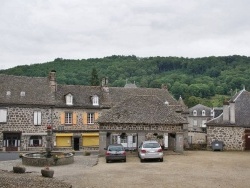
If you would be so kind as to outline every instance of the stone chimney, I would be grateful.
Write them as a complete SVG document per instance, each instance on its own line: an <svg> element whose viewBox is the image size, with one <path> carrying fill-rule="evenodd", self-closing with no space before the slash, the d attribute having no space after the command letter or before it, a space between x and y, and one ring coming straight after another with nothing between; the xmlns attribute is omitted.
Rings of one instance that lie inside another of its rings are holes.
<svg viewBox="0 0 250 188"><path fill-rule="evenodd" d="M235 103L234 102L230 102L230 122L231 124L235 124Z"/></svg>
<svg viewBox="0 0 250 188"><path fill-rule="evenodd" d="M104 87L108 85L108 79L109 78L106 77L102 78L102 81L101 86Z"/></svg>
<svg viewBox="0 0 250 188"><path fill-rule="evenodd" d="M56 71L55 70L51 70L51 72L49 74L49 78L50 86L53 92L56 92L57 87L56 78Z"/></svg>
<svg viewBox="0 0 250 188"><path fill-rule="evenodd" d="M223 121L229 121L229 103L228 102L224 102L223 105Z"/></svg>

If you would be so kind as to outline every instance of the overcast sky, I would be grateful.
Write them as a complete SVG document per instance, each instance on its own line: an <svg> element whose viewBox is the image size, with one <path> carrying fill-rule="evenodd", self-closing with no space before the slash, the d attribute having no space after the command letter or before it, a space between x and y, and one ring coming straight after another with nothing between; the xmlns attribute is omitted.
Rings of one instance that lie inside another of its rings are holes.
<svg viewBox="0 0 250 188"><path fill-rule="evenodd" d="M5 69L20 65L40 63L51 61L58 57L66 59L83 59L116 55L135 55L139 57L160 56L197 57L235 55L243 55L250 56L250 0L215 0L0 0L0 69Z"/></svg>

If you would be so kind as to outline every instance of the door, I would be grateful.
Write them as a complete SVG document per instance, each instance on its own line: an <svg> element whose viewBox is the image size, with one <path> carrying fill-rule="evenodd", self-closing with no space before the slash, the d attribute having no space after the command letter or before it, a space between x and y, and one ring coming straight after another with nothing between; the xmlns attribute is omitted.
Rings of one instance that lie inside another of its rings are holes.
<svg viewBox="0 0 250 188"><path fill-rule="evenodd" d="M250 133L246 133L248 134L245 134L245 150L250 150Z"/></svg>
<svg viewBox="0 0 250 188"><path fill-rule="evenodd" d="M79 138L74 138L74 149L75 151L79 151Z"/></svg>
<svg viewBox="0 0 250 188"><path fill-rule="evenodd" d="M4 145L6 149L6 151L18 151L18 147L20 146L20 134L18 133L5 133L4 136Z"/></svg>

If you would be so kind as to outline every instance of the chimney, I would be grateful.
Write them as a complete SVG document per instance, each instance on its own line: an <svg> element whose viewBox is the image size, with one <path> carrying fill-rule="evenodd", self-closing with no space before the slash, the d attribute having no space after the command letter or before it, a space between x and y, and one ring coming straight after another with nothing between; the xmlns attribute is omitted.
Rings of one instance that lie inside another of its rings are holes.
<svg viewBox="0 0 250 188"><path fill-rule="evenodd" d="M56 77L56 71L55 70L51 70L51 72L49 74L49 78L50 86L53 92L56 92L56 88L57 90L56 86L57 88Z"/></svg>
<svg viewBox="0 0 250 188"><path fill-rule="evenodd" d="M109 78L106 77L102 78L102 81L101 86L104 87L108 85L108 79Z"/></svg>
<svg viewBox="0 0 250 188"><path fill-rule="evenodd" d="M231 124L235 124L235 103L234 102L230 102L230 122Z"/></svg>
<svg viewBox="0 0 250 188"><path fill-rule="evenodd" d="M223 105L223 121L229 121L229 103L228 102L224 102Z"/></svg>

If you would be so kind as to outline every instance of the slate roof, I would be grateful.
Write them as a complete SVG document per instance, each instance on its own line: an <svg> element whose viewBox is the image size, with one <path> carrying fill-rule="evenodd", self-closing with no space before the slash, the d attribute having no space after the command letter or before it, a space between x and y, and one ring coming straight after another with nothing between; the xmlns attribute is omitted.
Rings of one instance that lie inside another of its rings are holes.
<svg viewBox="0 0 250 188"><path fill-rule="evenodd" d="M71 105L75 107L94 108L98 108L102 107L103 98L102 97L102 91L100 86L93 86L73 85L57 85L56 100L56 106L61 107L66 107L67 105L66 106L65 96L70 93L73 95L73 105ZM96 95L99 97L99 103L100 105L95 107L92 104L91 96Z"/></svg>
<svg viewBox="0 0 250 188"><path fill-rule="evenodd" d="M250 92L246 91L247 90L243 90L239 92L228 101L230 102L234 102L235 104L235 124L232 124L228 121L223 121L223 113L218 117L211 120L212 121L207 122L207 125L220 126L226 126L224 125L233 126L250 127Z"/></svg>
<svg viewBox="0 0 250 188"><path fill-rule="evenodd" d="M165 104L163 101L156 96L152 95L134 95L124 99L122 102L118 103L112 108L108 110L104 111L97 121L100 123L118 123L141 124L162 124L167 125L165 124L171 125L182 124L187 123L185 119L180 114L175 112L175 108L173 106Z"/></svg>
<svg viewBox="0 0 250 188"><path fill-rule="evenodd" d="M128 97L140 95L153 95L158 97L162 102L166 102L166 101L170 104L168 105L173 105L180 106L180 105L170 94L167 89L151 88L131 88L113 87L109 87L109 92L112 104L114 105L117 103L122 101Z"/></svg>
<svg viewBox="0 0 250 188"><path fill-rule="evenodd" d="M44 77L34 77L18 76L6 75L0 74L0 104L9 104L16 105L14 104L25 105L31 104L34 105L53 105L54 103L55 97L54 99L54 94L51 89L50 86L48 78ZM25 96L20 96L20 92L25 92ZM11 94L7 96L7 92Z"/></svg>

